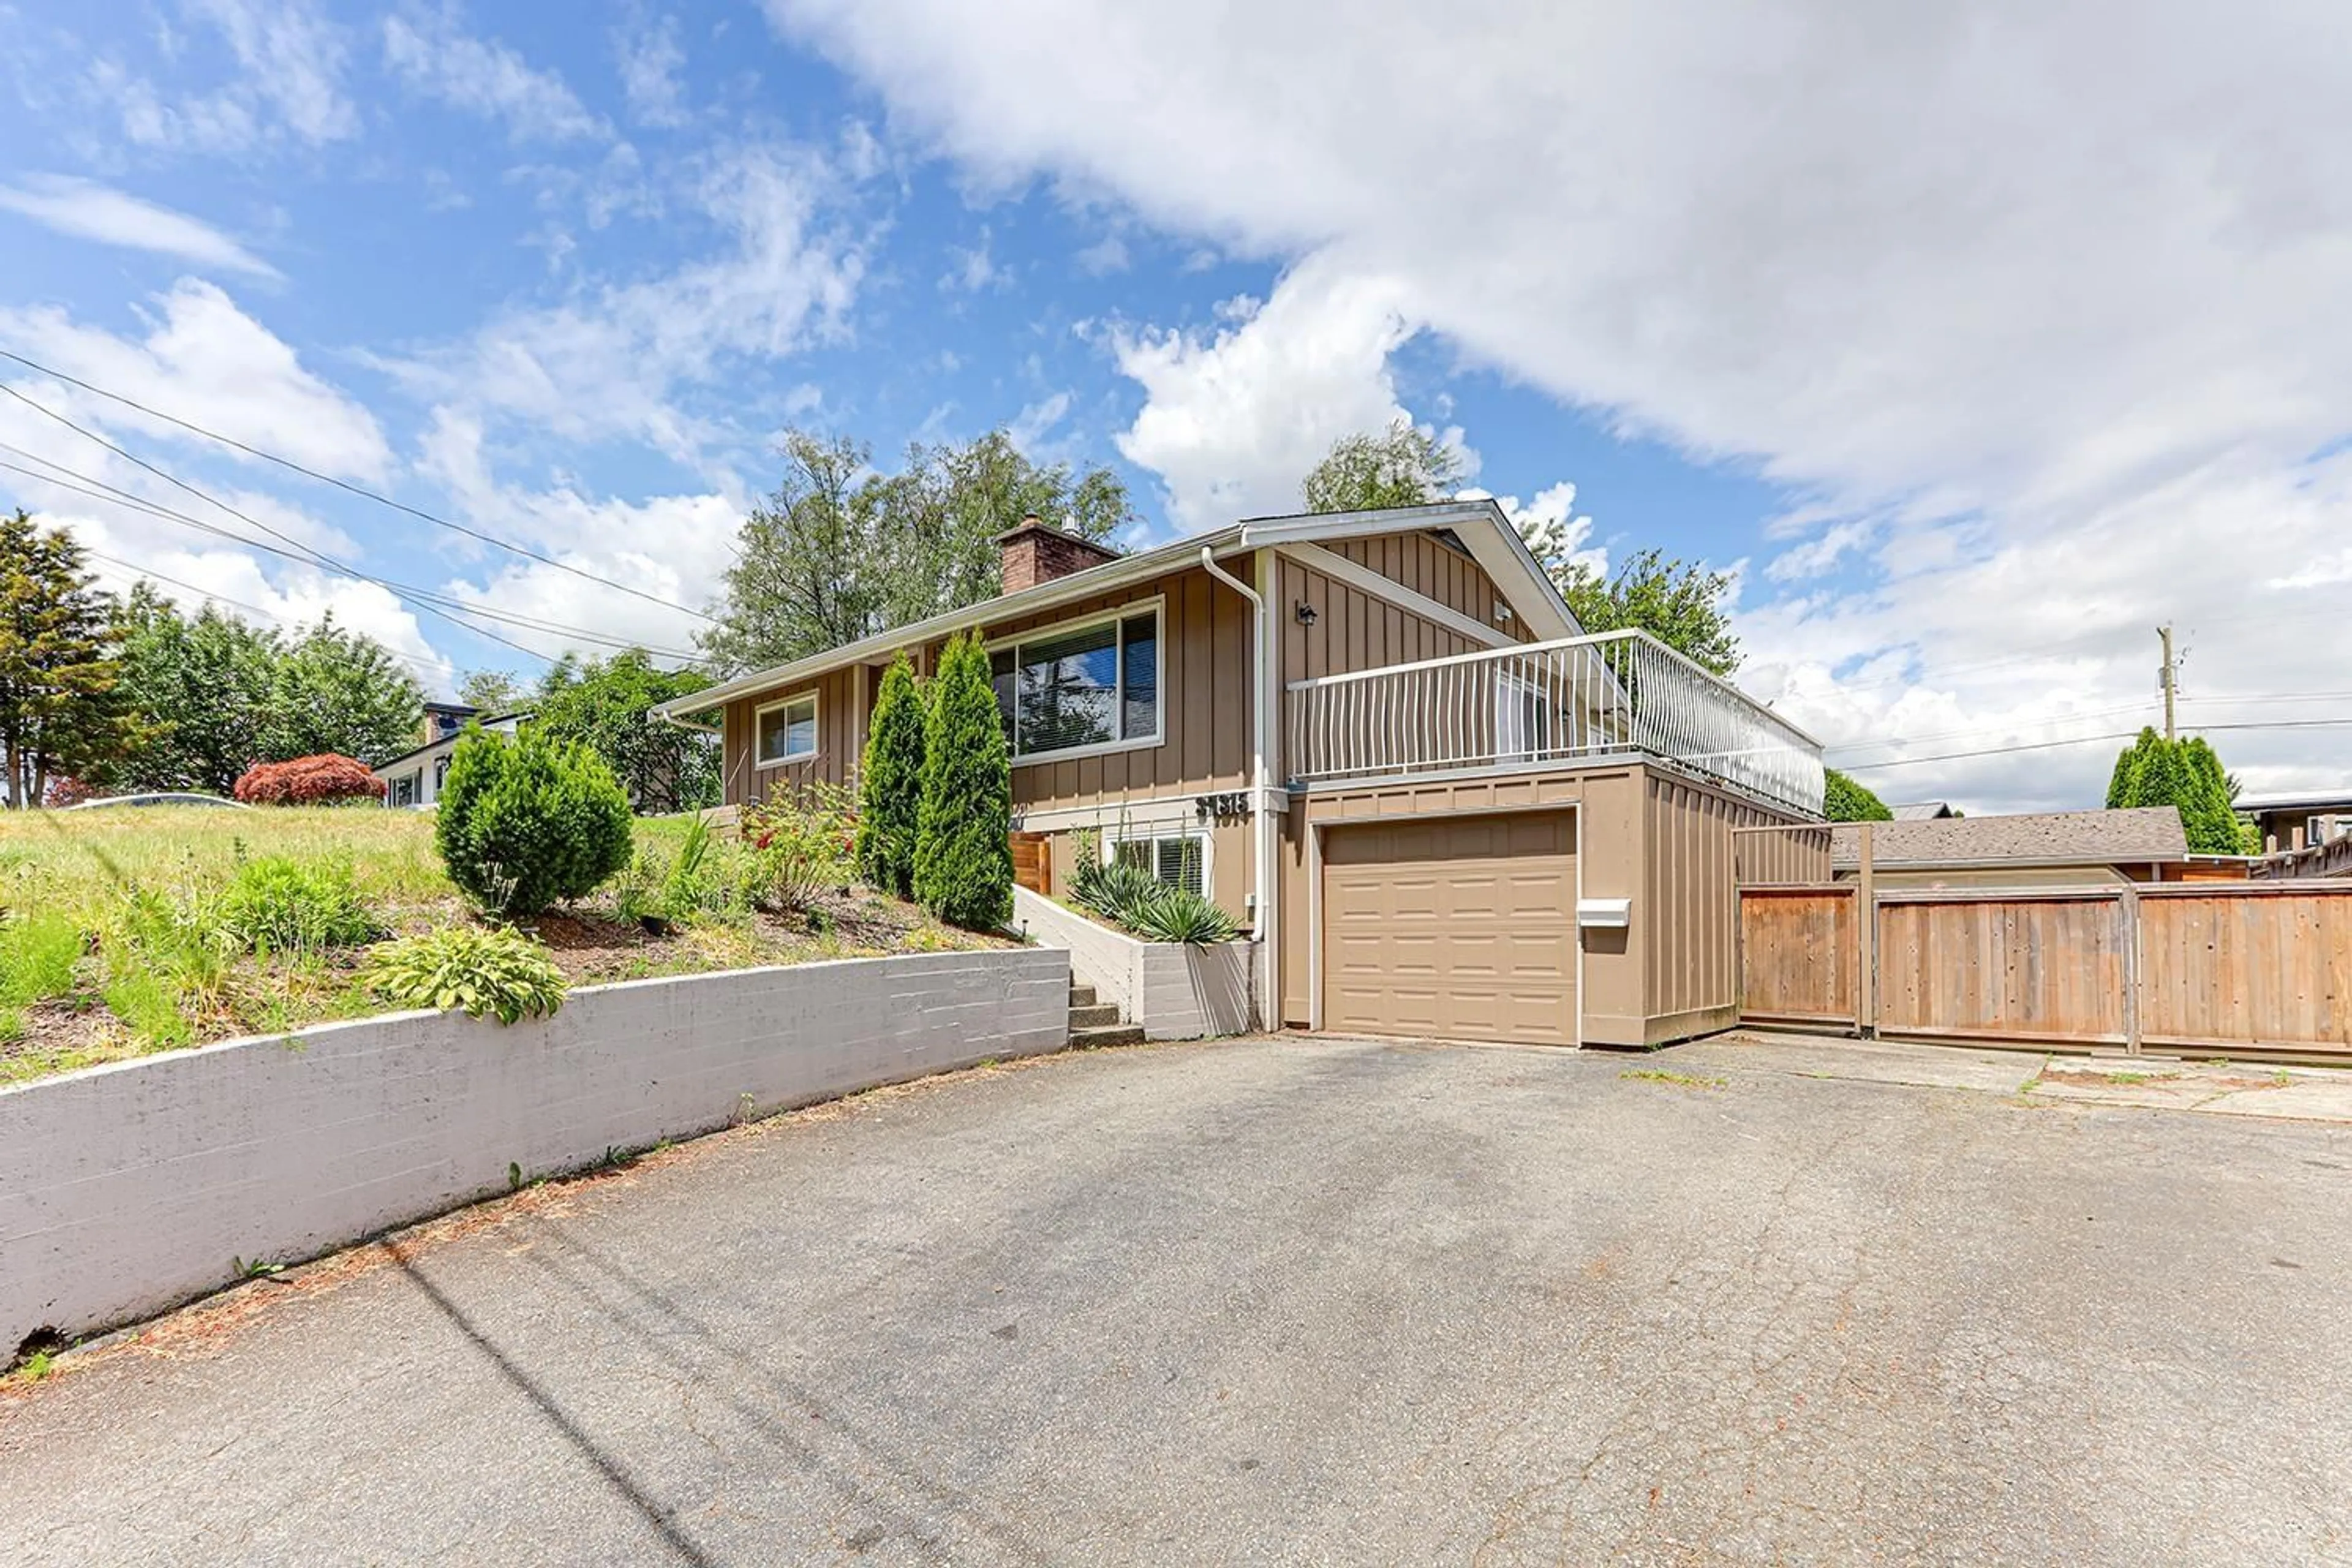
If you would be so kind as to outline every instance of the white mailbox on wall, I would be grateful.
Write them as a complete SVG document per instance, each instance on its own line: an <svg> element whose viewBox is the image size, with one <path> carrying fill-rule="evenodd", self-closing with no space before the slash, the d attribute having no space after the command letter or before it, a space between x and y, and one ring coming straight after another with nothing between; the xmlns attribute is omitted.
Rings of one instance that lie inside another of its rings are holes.
<svg viewBox="0 0 2352 1568"><path fill-rule="evenodd" d="M1601 928L1622 929L1630 926L1631 898L1611 899L1580 899L1578 903L1578 926L1584 929Z"/></svg>

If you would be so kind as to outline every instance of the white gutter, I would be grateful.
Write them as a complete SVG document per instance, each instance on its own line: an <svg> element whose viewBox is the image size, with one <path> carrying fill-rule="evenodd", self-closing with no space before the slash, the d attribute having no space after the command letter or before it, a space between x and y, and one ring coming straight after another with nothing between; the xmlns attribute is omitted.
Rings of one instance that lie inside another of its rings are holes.
<svg viewBox="0 0 2352 1568"><path fill-rule="evenodd" d="M1212 545L1202 544L1199 553L1203 570L1244 596L1253 607L1255 625L1253 641L1253 757L1252 822L1254 837L1252 908L1258 947L1258 1022L1261 1028L1272 1028L1280 1016L1278 931L1276 889L1276 825L1271 801L1270 758L1273 715L1267 679L1272 631L1266 603L1262 594L1216 563Z"/></svg>

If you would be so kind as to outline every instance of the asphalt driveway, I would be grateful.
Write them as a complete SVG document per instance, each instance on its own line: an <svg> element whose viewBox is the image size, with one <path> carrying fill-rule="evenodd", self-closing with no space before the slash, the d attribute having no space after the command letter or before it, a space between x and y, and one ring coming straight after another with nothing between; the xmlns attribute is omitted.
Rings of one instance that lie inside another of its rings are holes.
<svg viewBox="0 0 2352 1568"><path fill-rule="evenodd" d="M879 1094L708 1141L593 1181L543 1189L182 1315L0 1402L0 1562L43 1563L1639 1563L1831 1561L2109 1563L2352 1562L2352 1129L1806 1077L1725 1053L1656 1058L1293 1039L1076 1055Z"/></svg>

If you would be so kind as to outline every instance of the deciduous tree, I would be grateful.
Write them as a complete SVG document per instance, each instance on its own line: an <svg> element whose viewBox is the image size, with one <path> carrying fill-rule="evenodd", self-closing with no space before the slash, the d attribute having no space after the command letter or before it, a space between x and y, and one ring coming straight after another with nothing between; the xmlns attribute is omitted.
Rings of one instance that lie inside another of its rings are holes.
<svg viewBox="0 0 2352 1568"><path fill-rule="evenodd" d="M719 794L719 752L714 737L668 722L652 714L655 705L703 689L709 679L695 669L663 670L643 648L630 648L602 661L581 661L569 654L550 669L533 703L532 727L556 741L581 743L593 750L621 782L639 813L668 813L716 805Z"/></svg>
<svg viewBox="0 0 2352 1568"><path fill-rule="evenodd" d="M1824 816L1832 822L1885 821L1892 819L1892 810L1874 793L1837 769L1826 769Z"/></svg>
<svg viewBox="0 0 2352 1568"><path fill-rule="evenodd" d="M331 613L286 648L274 671L268 712L262 734L266 757L278 759L331 752L354 757L373 766L415 746L420 729L424 692L417 679L373 638L338 626Z"/></svg>
<svg viewBox="0 0 2352 1568"><path fill-rule="evenodd" d="M992 596L1002 588L997 538L1033 513L1090 539L1104 539L1136 516L1124 485L1108 468L1035 464L1000 430L962 444L912 445L894 475L875 470L870 447L850 438L792 431L782 442L785 474L777 490L745 520L718 609L719 624L700 637L701 646L723 669L739 670L787 661Z"/></svg>
<svg viewBox="0 0 2352 1568"><path fill-rule="evenodd" d="M148 730L109 781L130 790L189 790L227 795L250 765L267 755L268 708L274 695L276 668L284 654L277 637L207 603L193 618L183 615L150 584L136 584L126 605L121 695Z"/></svg>

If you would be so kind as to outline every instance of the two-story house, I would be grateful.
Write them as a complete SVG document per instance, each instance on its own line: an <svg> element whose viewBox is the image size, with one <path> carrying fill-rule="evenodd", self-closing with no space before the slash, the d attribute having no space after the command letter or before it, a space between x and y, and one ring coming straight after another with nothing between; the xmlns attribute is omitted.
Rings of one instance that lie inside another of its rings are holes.
<svg viewBox="0 0 2352 1568"><path fill-rule="evenodd" d="M1817 744L1774 714L1641 633L1585 635L1500 508L1483 500L1370 512L1255 519L1129 556L1031 521L1005 535L1001 596L719 686L667 706L676 721L720 708L727 802L758 801L810 778L853 784L881 673L902 649L928 674L950 635L978 627L990 647L1012 750L1015 825L1049 837L1052 883L1066 884L1079 831L1202 891L1247 923L1258 943L1255 1005L1264 1026L1557 1044L1654 1044L1728 1026L1738 1000L1734 827L1819 818L1824 777Z"/></svg>

